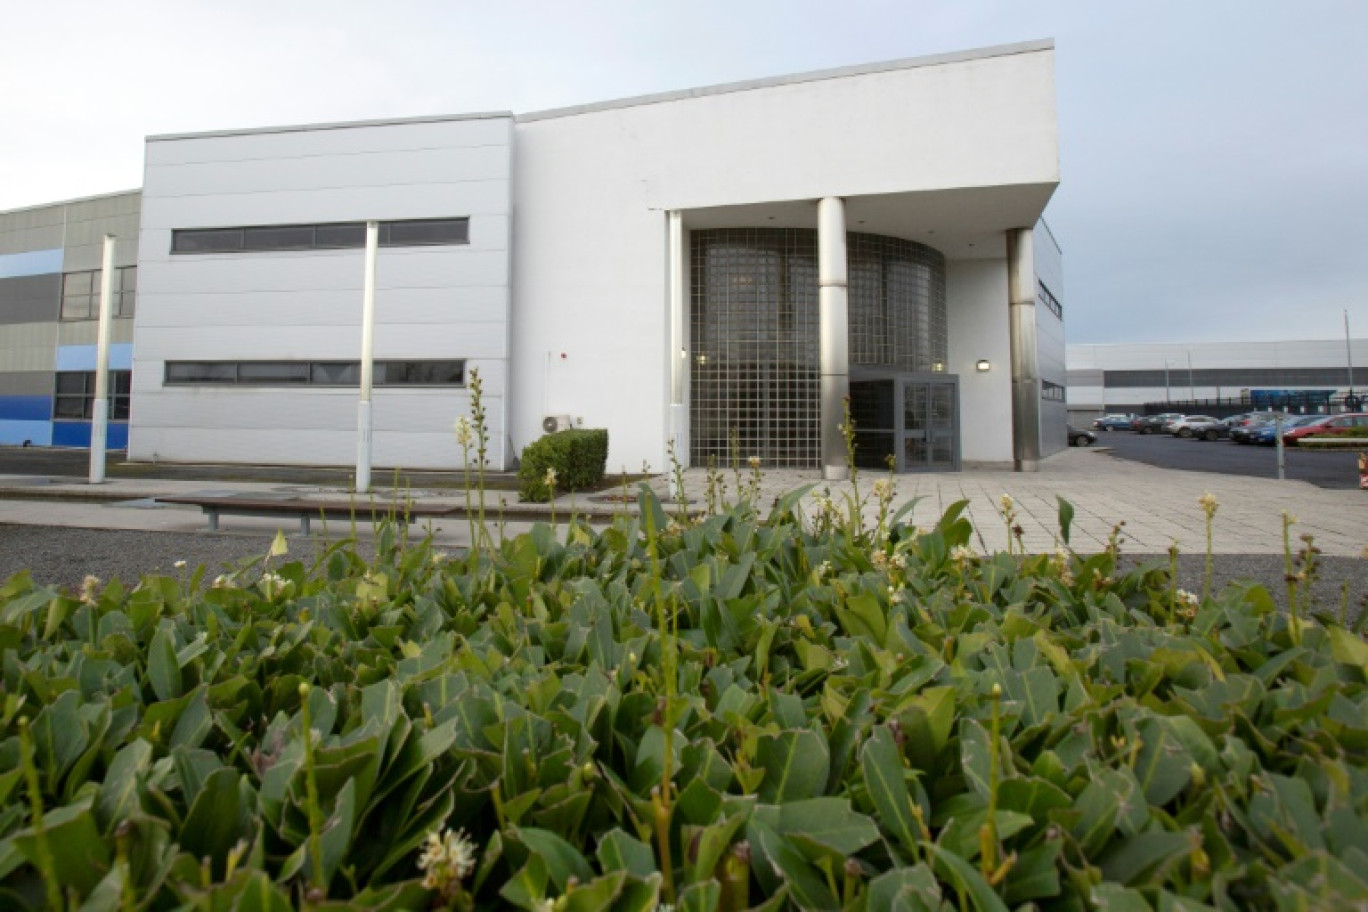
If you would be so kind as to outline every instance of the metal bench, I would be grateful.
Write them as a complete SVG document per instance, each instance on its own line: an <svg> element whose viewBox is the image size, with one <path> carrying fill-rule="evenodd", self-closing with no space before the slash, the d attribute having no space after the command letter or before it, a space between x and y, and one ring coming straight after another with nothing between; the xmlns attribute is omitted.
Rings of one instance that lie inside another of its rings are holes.
<svg viewBox="0 0 1368 912"><path fill-rule="evenodd" d="M311 520L315 518L337 518L349 521L378 522L391 517L411 523L422 518L449 516L459 509L448 505L433 506L389 501L351 503L294 497L275 498L256 495L172 496L155 498L158 503L198 506L208 518L209 531L219 531L219 516L228 514L237 515L275 517L283 515L298 516L301 534L308 535L311 531Z"/></svg>

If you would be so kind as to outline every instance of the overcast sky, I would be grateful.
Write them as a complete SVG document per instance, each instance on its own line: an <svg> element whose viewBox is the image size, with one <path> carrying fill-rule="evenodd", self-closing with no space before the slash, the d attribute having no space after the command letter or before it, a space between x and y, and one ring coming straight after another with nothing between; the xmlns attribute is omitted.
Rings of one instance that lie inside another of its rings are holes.
<svg viewBox="0 0 1368 912"><path fill-rule="evenodd" d="M143 136L160 133L488 110L523 112L631 95L1049 37L1055 39L1062 183L1045 214L1065 250L1065 305L1069 342L1341 338L1346 307L1356 337L1368 336L1368 3L1361 0L1179 0L1175 2L908 0L508 0L264 2L13 1L0 14L7 38L0 59L0 210L141 186Z"/></svg>

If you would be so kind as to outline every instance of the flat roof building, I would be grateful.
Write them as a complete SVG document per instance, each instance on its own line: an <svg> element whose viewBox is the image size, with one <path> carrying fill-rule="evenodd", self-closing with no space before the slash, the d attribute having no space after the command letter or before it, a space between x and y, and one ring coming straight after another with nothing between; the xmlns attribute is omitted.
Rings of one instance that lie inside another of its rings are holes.
<svg viewBox="0 0 1368 912"><path fill-rule="evenodd" d="M470 407L470 380L479 372L495 468L510 467L523 446L560 424L609 429L611 470L667 467L670 447L683 464L726 463L733 454L840 476L845 458L839 430L848 398L862 460L910 471L1011 464L1026 468L1065 445L1062 254L1040 217L1059 180L1052 43L1045 41L732 84L516 116L506 112L149 137L143 191L120 196L139 224L119 224L120 264L137 296L130 349L115 363L130 368L127 444L130 460L345 464L355 460L366 223L378 222L374 349L373 460L378 467L453 468L462 460L451 427ZM0 443L82 443L56 433L75 362L57 355L89 334L74 302L88 264L41 253L61 247L28 223L55 224L57 206L0 215ZM41 368L20 370L42 349Z"/></svg>

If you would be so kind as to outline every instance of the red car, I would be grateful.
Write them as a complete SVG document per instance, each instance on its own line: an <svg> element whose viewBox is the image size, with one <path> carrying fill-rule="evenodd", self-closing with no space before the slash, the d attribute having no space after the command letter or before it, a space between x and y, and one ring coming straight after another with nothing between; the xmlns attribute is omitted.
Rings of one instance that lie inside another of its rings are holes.
<svg viewBox="0 0 1368 912"><path fill-rule="evenodd" d="M1326 417L1289 430L1283 434L1283 444L1294 445L1302 438L1313 436L1338 436L1353 428L1368 428L1368 413L1351 413Z"/></svg>

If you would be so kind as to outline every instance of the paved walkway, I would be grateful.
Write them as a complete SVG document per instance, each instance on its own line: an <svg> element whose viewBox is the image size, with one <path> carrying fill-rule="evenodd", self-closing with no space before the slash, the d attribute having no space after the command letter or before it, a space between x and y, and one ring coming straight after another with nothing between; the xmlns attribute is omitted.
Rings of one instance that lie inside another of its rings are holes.
<svg viewBox="0 0 1368 912"><path fill-rule="evenodd" d="M1104 449L1079 449L1053 455L1035 474L986 469L934 475L896 476L894 506L914 496L923 498L909 518L914 524L929 526L954 502L965 499L983 550L1004 549L1008 535L999 508L1003 493L1013 498L1027 551L1053 550L1057 537L1057 495L1075 506L1072 545L1083 553L1102 549L1116 523L1124 520L1122 548L1127 553L1164 553L1175 540L1185 554L1205 551L1205 519L1198 498L1210 491L1220 504L1214 523L1214 552L1225 554L1282 554L1284 510L1297 517L1291 533L1294 551L1302 545L1297 536L1308 532L1327 556L1357 557L1368 547L1368 492L1322 489L1303 483L1160 469L1114 458ZM343 488L286 484L140 479L115 479L96 487L77 480L0 475L0 523L65 526L206 534L206 521L197 508L154 505L151 498L176 494L266 493L349 499ZM760 472L760 500L767 505L784 492L815 483L803 506L810 514L815 508L814 497L828 490L838 505L850 490L849 483L824 484L812 471L774 470ZM573 510L606 522L625 507L580 496L559 498L554 509L562 522ZM513 495L491 492L487 497L489 520L497 522L499 498L509 498L510 533L529 519L550 516L550 506L513 504ZM223 519L224 532L296 531L297 521L228 516ZM436 523L439 541L456 544L468 536L468 520L456 516ZM684 486L693 509L701 509L705 501L706 471L687 470ZM406 495L424 503L464 506L461 492L411 490ZM867 496L874 482L889 477L886 472L861 472L860 492ZM730 471L721 474L729 500L736 496L736 480ZM656 478L652 486L668 500L666 478ZM742 483L751 484L752 471L742 468ZM875 513L871 498L866 515Z"/></svg>

